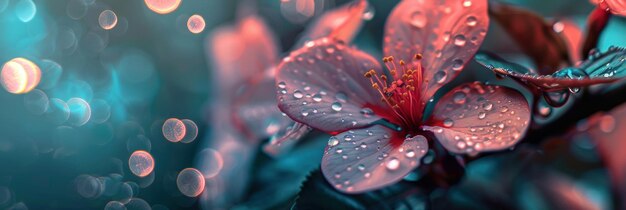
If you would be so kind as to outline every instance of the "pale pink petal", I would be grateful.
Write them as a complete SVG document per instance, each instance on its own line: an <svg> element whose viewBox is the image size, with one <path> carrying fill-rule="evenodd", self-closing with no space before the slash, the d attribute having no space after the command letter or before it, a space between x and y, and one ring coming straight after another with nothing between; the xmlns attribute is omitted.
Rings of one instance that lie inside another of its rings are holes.
<svg viewBox="0 0 626 210"><path fill-rule="evenodd" d="M347 43L351 42L360 28L363 22L363 16L368 6L367 0L355 0L354 1L335 9L326 12L315 21L307 30L302 39L308 41L325 37L334 38L338 40L341 40Z"/></svg>
<svg viewBox="0 0 626 210"><path fill-rule="evenodd" d="M259 75L258 77L263 81L254 82L243 89L241 95L239 95L232 105L235 110L233 114L233 121L239 129L251 139L265 139L272 136L294 122L289 117L283 116L282 112L278 109L275 97L276 94L274 77L270 75ZM270 69L269 71L274 71Z"/></svg>
<svg viewBox="0 0 626 210"><path fill-rule="evenodd" d="M305 47L291 53L291 55L285 58L278 68L277 75L278 106L288 116L297 121L327 132L341 132L354 128L366 126L381 118L373 114L373 110L381 109L386 107L380 100L381 96L364 75L366 71L373 69L380 70L380 66L375 59L365 53L341 43L324 38L319 40L308 42Z"/></svg>
<svg viewBox="0 0 626 210"><path fill-rule="evenodd" d="M606 165L613 183L613 187L619 192L619 196L622 200L626 199L626 180L623 179L626 177L626 154L623 149L626 148L626 141L624 141L624 136L626 136L626 105L621 105L607 113L594 115L589 121L593 126L586 132L591 136L593 141L596 145L600 155Z"/></svg>
<svg viewBox="0 0 626 210"><path fill-rule="evenodd" d="M422 65L424 69L421 102L427 102L439 88L455 78L479 48L486 34L489 23L486 0L448 0L444 1L426 0L405 0L397 5L387 20L384 41L384 55L389 56L394 56L395 60L411 61L415 54L423 54Z"/></svg>
<svg viewBox="0 0 626 210"><path fill-rule="evenodd" d="M626 0L590 0L590 2L597 5L602 8L607 10L614 14L624 16L626 16Z"/></svg>
<svg viewBox="0 0 626 210"><path fill-rule="evenodd" d="M518 92L509 88L497 86L488 86L477 82L475 83L462 85L449 92L439 100L430 119L422 129L433 132L441 144L449 151L455 153L474 153L485 151L494 151L508 148L516 144L523 136L528 128L530 117L530 110L526 99Z"/></svg>
<svg viewBox="0 0 626 210"><path fill-rule="evenodd" d="M250 15L242 19L234 26L224 26L217 29L209 37L206 44L207 53L213 61L216 74L215 77L222 90L236 91L236 87L245 81L260 75L268 69L277 64L278 60L278 46L273 33L260 17Z"/></svg>
<svg viewBox="0 0 626 210"><path fill-rule="evenodd" d="M579 187L571 180L563 175L553 173L555 174L547 174L544 176L538 177L534 182L538 189L539 194L547 205L548 208L555 209L575 209L596 210L600 209Z"/></svg>
<svg viewBox="0 0 626 210"><path fill-rule="evenodd" d="M426 153L428 149L428 144L426 138L420 135L409 138L401 137L400 134L388 128L378 125L365 129L351 130L337 135L330 138L322 160L321 168L323 173L326 178L337 190L348 193L358 193L366 191L373 190L392 184L400 180L419 165L421 159Z"/></svg>
<svg viewBox="0 0 626 210"><path fill-rule="evenodd" d="M312 128L306 125L301 123L295 122L293 125L286 127L283 132L278 133L271 137L270 141L264 145L263 150L268 154L274 156L279 156L286 153L288 151L297 143L307 134L312 131Z"/></svg>

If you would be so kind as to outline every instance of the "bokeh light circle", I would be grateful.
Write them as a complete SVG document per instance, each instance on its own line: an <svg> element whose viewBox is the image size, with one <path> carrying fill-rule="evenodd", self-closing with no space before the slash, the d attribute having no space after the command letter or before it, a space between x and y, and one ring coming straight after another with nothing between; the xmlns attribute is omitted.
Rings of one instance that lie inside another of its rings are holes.
<svg viewBox="0 0 626 210"><path fill-rule="evenodd" d="M11 60L4 64L0 73L0 82L5 89L9 92L15 94L19 94L28 93L38 85L41 79L41 71L39 67L31 61L24 58L19 57Z"/></svg>
<svg viewBox="0 0 626 210"><path fill-rule="evenodd" d="M40 62L41 78L39 85L36 87L43 89L49 89L55 87L58 82L62 74L63 70L61 66L57 63L54 61L45 59Z"/></svg>
<svg viewBox="0 0 626 210"><path fill-rule="evenodd" d="M104 11L100 13L98 20L99 24L102 28L106 30L110 30L114 28L117 24L118 20L117 16L113 11L109 10L104 10Z"/></svg>
<svg viewBox="0 0 626 210"><path fill-rule="evenodd" d="M188 19L187 23L187 27L189 30L191 32L195 34L201 33L204 29L206 25L204 18L202 16L195 14Z"/></svg>
<svg viewBox="0 0 626 210"><path fill-rule="evenodd" d="M172 12L178 8L181 2L181 0L144 0L145 3L148 8L153 11L159 14L167 14Z"/></svg>
<svg viewBox="0 0 626 210"><path fill-rule="evenodd" d="M162 131L163 135L168 141L173 142L177 142L181 141L184 137L186 132L185 125L181 120L174 118L170 118L165 121L162 127Z"/></svg>
<svg viewBox="0 0 626 210"><path fill-rule="evenodd" d="M176 182L180 192L186 196L191 197L195 197L201 194L204 189L205 185L205 179L201 172L196 169L192 168L185 168L178 174Z"/></svg>
<svg viewBox="0 0 626 210"><path fill-rule="evenodd" d="M72 98L67 101L67 104L70 111L69 123L75 126L81 126L87 123L89 120L91 116L91 108L88 102L81 98Z"/></svg>
<svg viewBox="0 0 626 210"><path fill-rule="evenodd" d="M91 111L91 121L97 123L103 123L107 121L110 117L111 113L111 108L109 104L104 100L100 99L95 99L90 102Z"/></svg>
<svg viewBox="0 0 626 210"><path fill-rule="evenodd" d="M54 98L50 99L49 107L45 114L46 118L52 122L54 124L61 124L65 122L69 119L70 115L70 110L66 102L57 98Z"/></svg>
<svg viewBox="0 0 626 210"><path fill-rule="evenodd" d="M96 178L92 176L88 175L80 175L75 179L74 183L77 191L82 197L87 198L95 198L100 196L103 192L103 186L102 188L103 183L101 182Z"/></svg>
<svg viewBox="0 0 626 210"><path fill-rule="evenodd" d="M220 172L223 167L224 162L221 153L211 148L208 148L201 151L197 156L196 162L200 162L199 169L205 178L209 179L215 177Z"/></svg>
<svg viewBox="0 0 626 210"><path fill-rule="evenodd" d="M107 210L124 210L128 209L124 206L124 204L118 201L109 201L106 205L104 209Z"/></svg>
<svg viewBox="0 0 626 210"><path fill-rule="evenodd" d="M20 21L24 22L28 22L32 20L36 14L37 12L37 8L35 4L32 0L17 0L17 1L14 6L15 15L17 16Z"/></svg>
<svg viewBox="0 0 626 210"><path fill-rule="evenodd" d="M132 153L129 159L129 167L132 173L139 177L145 177L149 175L153 171L155 164L154 160L151 154L147 152L142 150L139 150Z"/></svg>
<svg viewBox="0 0 626 210"><path fill-rule="evenodd" d="M188 119L185 119L181 120L185 126L185 135L181 141L183 143L190 143L194 141L197 137L198 133L198 127L195 123L194 121Z"/></svg>
<svg viewBox="0 0 626 210"><path fill-rule="evenodd" d="M47 95L47 94L40 90L36 89L24 95L24 105L27 110L36 115L40 115L45 113L47 110L49 106L49 99Z"/></svg>

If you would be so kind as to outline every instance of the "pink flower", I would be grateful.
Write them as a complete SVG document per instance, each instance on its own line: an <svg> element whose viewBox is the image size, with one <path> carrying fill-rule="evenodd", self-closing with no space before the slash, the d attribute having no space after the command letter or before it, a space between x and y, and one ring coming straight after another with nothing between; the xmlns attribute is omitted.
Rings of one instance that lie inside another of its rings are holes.
<svg viewBox="0 0 626 210"><path fill-rule="evenodd" d="M277 85L279 108L294 120L334 135L330 138L322 160L322 171L328 181L338 190L349 193L357 193L380 188L398 181L419 165L420 161L434 142L428 138L433 137L450 152L461 154L500 150L511 147L519 141L527 129L530 116L528 104L520 93L505 87L485 85L477 82L458 86L443 96L436 104L432 103L434 95L440 88L454 79L473 56L485 37L489 22L486 0L448 0L444 1L406 0L398 4L387 20L384 39L384 52L388 57L383 58L386 70L369 55L332 38L324 38L306 43L304 47L293 52L278 66Z"/></svg>

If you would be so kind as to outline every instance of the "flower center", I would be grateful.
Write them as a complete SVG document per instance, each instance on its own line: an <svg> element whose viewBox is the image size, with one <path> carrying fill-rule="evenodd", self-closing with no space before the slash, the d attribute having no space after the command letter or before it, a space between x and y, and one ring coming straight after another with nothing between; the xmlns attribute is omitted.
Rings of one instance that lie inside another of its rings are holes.
<svg viewBox="0 0 626 210"><path fill-rule="evenodd" d="M423 76L423 71L421 63L422 54L416 54L408 65L403 59L396 63L393 56L384 57L383 61L389 73L381 72L381 76L373 69L363 75L370 80L373 88L377 90L381 96L381 100L387 104L391 109L396 119L387 119L395 122L392 123L400 123L402 127L407 127L418 126L422 117L422 106L420 98L420 93Z"/></svg>

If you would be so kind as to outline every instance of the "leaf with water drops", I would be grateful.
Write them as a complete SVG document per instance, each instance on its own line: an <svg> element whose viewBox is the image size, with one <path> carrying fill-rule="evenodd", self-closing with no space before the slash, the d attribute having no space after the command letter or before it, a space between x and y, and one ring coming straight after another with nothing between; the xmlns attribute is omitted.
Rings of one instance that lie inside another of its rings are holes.
<svg viewBox="0 0 626 210"><path fill-rule="evenodd" d="M302 48L291 53L278 67L277 75L278 107L291 118L315 128L328 132L339 132L368 125L381 118L369 110L376 107L385 107L380 98L380 94L372 86L369 80L363 74L370 69L380 70L380 66L376 60L365 53L341 43L324 38L309 42Z"/></svg>
<svg viewBox="0 0 626 210"><path fill-rule="evenodd" d="M345 5L326 12L315 21L307 30L301 40L296 46L299 47L307 41L313 40L325 37L333 38L339 40L350 43L358 32L363 23L364 16L367 12L368 4L366 0L355 0Z"/></svg>
<svg viewBox="0 0 626 210"><path fill-rule="evenodd" d="M569 58L567 46L564 40L553 30L553 26L545 21L542 17L528 10L499 3L492 3L489 8L489 13L494 20L498 22L513 39L517 42L519 47L521 47L525 54L531 57L537 67L539 73L544 74L550 74L559 69L563 63L568 62Z"/></svg>
<svg viewBox="0 0 626 210"><path fill-rule="evenodd" d="M225 26L215 29L205 47L207 54L213 62L215 66L215 76L221 91L227 91L226 95L234 95L242 83L261 75L268 69L277 64L278 60L278 46L274 34L261 18L257 16L252 15L239 20L236 25Z"/></svg>
<svg viewBox="0 0 626 210"><path fill-rule="evenodd" d="M419 165L421 158L425 155L428 150L428 144L426 138L420 135L411 137L398 136L397 132L380 125L376 125L371 127L363 129L352 130L330 137L326 150L323 157L321 167L325 177L337 190L348 193L357 193L377 189L394 183L400 180Z"/></svg>
<svg viewBox="0 0 626 210"><path fill-rule="evenodd" d="M411 61L416 54L422 54L421 64L423 69L423 80L421 100L425 104L438 89L456 77L479 48L486 34L489 23L489 18L487 14L487 0L454 0L444 1L416 0L414 1L403 1L398 4L390 15L386 23L384 42L384 55L393 56L397 60Z"/></svg>
<svg viewBox="0 0 626 210"><path fill-rule="evenodd" d="M519 65L513 64L494 55L481 53L476 56L476 61L499 75L507 76L530 86L544 91L555 92L569 88L574 89L580 87L584 87L596 84L610 83L619 79L612 76L624 74L626 67L620 60L618 54L615 50L611 50L604 54L598 54L598 59L591 58L590 60L586 61L578 68L566 68L558 71L551 75L541 75L533 74L528 69L528 73L523 73L525 68ZM586 71L594 72L593 76ZM603 68L603 65L612 67ZM608 73L606 74L599 74L598 72Z"/></svg>
<svg viewBox="0 0 626 210"><path fill-rule="evenodd" d="M431 131L442 145L449 151L456 153L475 153L485 151L494 151L508 148L516 144L524 135L528 127L530 118L530 110L526 99L518 92L509 88L497 86L490 86L477 83L467 84L458 87L443 96L437 104L430 119L422 129Z"/></svg>

